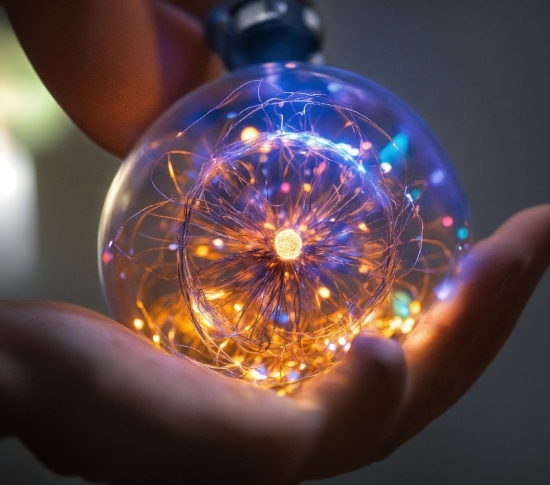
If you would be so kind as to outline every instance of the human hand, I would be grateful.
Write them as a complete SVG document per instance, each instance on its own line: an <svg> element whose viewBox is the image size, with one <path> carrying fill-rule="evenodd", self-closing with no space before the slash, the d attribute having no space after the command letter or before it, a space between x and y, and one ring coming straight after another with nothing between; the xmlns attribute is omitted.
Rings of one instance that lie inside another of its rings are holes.
<svg viewBox="0 0 550 485"><path fill-rule="evenodd" d="M79 128L98 144L119 157L125 157L141 135L152 122L181 96L221 73L222 66L217 57L208 51L200 21L204 19L215 0L175 0L171 2L139 0L113 2L100 0L1 0L19 40L34 68L54 98Z"/></svg>
<svg viewBox="0 0 550 485"><path fill-rule="evenodd" d="M305 383L296 393L284 397L244 382L228 379L157 349L117 323L91 311L59 303L6 302L0 304L0 417L0 432L18 435L54 472L79 475L94 481L145 483L207 482L220 483L291 483L302 479L325 477L349 471L385 457L456 402L476 380L504 343L540 277L550 262L550 205L525 210L507 221L492 237L478 243L467 257L460 274L454 281L454 297L432 306L403 345L366 333L358 335L344 361L329 373Z"/></svg>
<svg viewBox="0 0 550 485"><path fill-rule="evenodd" d="M363 337L357 340L346 361L329 374L311 382L291 398L280 398L252 386L215 377L181 360L165 356L101 316L59 304L4 304L0 321L1 388L4 431L18 434L43 460L59 472L76 473L100 481L196 481L283 482L299 478L327 476L356 468L387 454L451 405L466 390L499 348L520 308L537 276L531 267L529 279L517 280L523 291L501 297L502 307L496 312L492 306L484 308L490 298L497 300L498 289L523 253L538 260L541 271L548 258L548 209L537 209L540 215L522 215L523 222L471 258L472 272L461 275L464 285L456 298L432 309L402 348L392 342ZM162 94L162 82L153 90L136 74L155 73L163 83L173 79L166 88L174 99L188 89L178 83L203 71L177 68L169 79L146 67L154 66L154 42L138 28L126 28L123 35L138 33L136 55L103 56L98 42L74 42L75 47L95 46L80 69L54 67L48 86L81 127L103 146L123 156L143 128L172 101ZM28 30L39 34L41 26L52 29L44 12ZM46 70L53 65L49 53L37 53L34 62L39 71L40 58L47 61ZM127 59L137 59L136 70L124 78ZM117 52L123 42L117 39L103 46ZM78 38L95 30L74 28L70 31ZM58 62L72 59L62 49ZM522 224L542 231L530 235ZM13 7L7 9L17 29ZM124 25L131 25L131 15L124 15ZM106 56L104 67L93 64ZM55 41L43 47L55 51ZM61 11L66 21L71 8ZM516 238L524 231L525 241ZM83 59L74 54L76 64ZM150 110L140 108L150 102Z"/></svg>

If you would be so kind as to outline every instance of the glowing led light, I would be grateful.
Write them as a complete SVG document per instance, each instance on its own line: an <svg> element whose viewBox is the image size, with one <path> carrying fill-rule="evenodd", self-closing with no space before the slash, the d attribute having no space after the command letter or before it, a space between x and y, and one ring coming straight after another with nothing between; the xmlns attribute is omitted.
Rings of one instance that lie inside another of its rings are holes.
<svg viewBox="0 0 550 485"><path fill-rule="evenodd" d="M295 381L300 378L300 373L295 371L290 371L288 374L288 380L291 381Z"/></svg>
<svg viewBox="0 0 550 485"><path fill-rule="evenodd" d="M466 227L462 227L457 230L457 237L462 240L464 240L468 238L469 232L467 228Z"/></svg>
<svg viewBox="0 0 550 485"><path fill-rule="evenodd" d="M430 176L430 180L432 184L437 185L441 184L446 176L442 170L435 170Z"/></svg>
<svg viewBox="0 0 550 485"><path fill-rule="evenodd" d="M392 162L394 163L400 161L407 156L408 152L409 141L408 136L403 133L399 133L394 136L392 141L383 148L380 153L380 160L387 163L391 166L388 162Z"/></svg>
<svg viewBox="0 0 550 485"><path fill-rule="evenodd" d="M156 334L152 336L152 338L155 343L159 343L160 341L160 336Z"/></svg>
<svg viewBox="0 0 550 485"><path fill-rule="evenodd" d="M250 372L251 376L256 380L263 380L267 378L268 376L261 372L257 369L252 369Z"/></svg>
<svg viewBox="0 0 550 485"><path fill-rule="evenodd" d="M420 189L416 188L416 189L411 190L410 194L413 200L414 201L416 202L420 197L422 195L422 191Z"/></svg>
<svg viewBox="0 0 550 485"><path fill-rule="evenodd" d="M448 228L452 226L454 221L453 222L453 218L450 216L446 216L442 218L442 224L443 226Z"/></svg>
<svg viewBox="0 0 550 485"><path fill-rule="evenodd" d="M380 165L380 167L383 173L385 174L389 173L392 169L392 165L390 163L386 162L382 162Z"/></svg>
<svg viewBox="0 0 550 485"><path fill-rule="evenodd" d="M143 329L144 325L144 321L142 319L136 318L135 318L133 322L134 327L138 330L139 330Z"/></svg>
<svg viewBox="0 0 550 485"><path fill-rule="evenodd" d="M212 243L213 245L218 248L222 248L224 247L224 243L222 239L218 238L217 238L212 241Z"/></svg>
<svg viewBox="0 0 550 485"><path fill-rule="evenodd" d="M403 321L403 322L400 328L400 331L404 334L410 333L413 328L415 322L413 318L409 317Z"/></svg>
<svg viewBox="0 0 550 485"><path fill-rule="evenodd" d="M240 312L242 310L243 306L241 304L237 303L235 305L234 303L234 307L233 305L235 311Z"/></svg>
<svg viewBox="0 0 550 485"><path fill-rule="evenodd" d="M274 242L275 249L278 255L284 260L291 260L295 259L300 255L302 247L302 240L299 234L294 229L285 229L280 231L275 235Z"/></svg>
<svg viewBox="0 0 550 485"><path fill-rule="evenodd" d="M290 318L288 314L287 314L284 313L279 315L279 321L281 324L285 324L289 322Z"/></svg>
<svg viewBox="0 0 550 485"><path fill-rule="evenodd" d="M411 302L411 296L405 292L401 291L397 291L393 293L392 302L392 306L394 314L399 317L404 318L409 317L409 306Z"/></svg>
<svg viewBox="0 0 550 485"><path fill-rule="evenodd" d="M420 302L415 300L410 303L409 308L410 312L412 315L416 315L420 313L421 309L421 304Z"/></svg>
<svg viewBox="0 0 550 485"><path fill-rule="evenodd" d="M309 193L311 190L311 184L307 183L305 183L304 182L303 187L304 192Z"/></svg>
<svg viewBox="0 0 550 485"><path fill-rule="evenodd" d="M331 293L329 289L325 287L321 287L318 289L318 293L322 298L326 299L330 298Z"/></svg>
<svg viewBox="0 0 550 485"><path fill-rule="evenodd" d="M196 248L196 252L197 256L202 257L204 257L208 255L210 251L210 248L206 245L200 245Z"/></svg>
<svg viewBox="0 0 550 485"><path fill-rule="evenodd" d="M394 330L400 329L403 323L403 319L400 317L395 317L389 322L391 330L396 331Z"/></svg>
<svg viewBox="0 0 550 485"><path fill-rule="evenodd" d="M435 289L435 293L438 300L443 301L445 301L451 295L452 291L452 285L447 281L446 281L440 285Z"/></svg>
<svg viewBox="0 0 550 485"><path fill-rule="evenodd" d="M242 130L241 135L240 137L242 141L248 141L259 136L259 132L256 128L252 127L247 127Z"/></svg>
<svg viewBox="0 0 550 485"><path fill-rule="evenodd" d="M281 189L280 187L281 192L285 193L285 194L290 192L291 187L289 183L287 182L285 182L281 184Z"/></svg>

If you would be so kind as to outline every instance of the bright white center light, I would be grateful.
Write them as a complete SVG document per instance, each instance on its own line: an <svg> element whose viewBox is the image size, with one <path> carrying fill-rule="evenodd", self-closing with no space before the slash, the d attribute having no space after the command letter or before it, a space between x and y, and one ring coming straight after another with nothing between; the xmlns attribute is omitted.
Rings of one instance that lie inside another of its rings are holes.
<svg viewBox="0 0 550 485"><path fill-rule="evenodd" d="M275 234L274 243L275 249L278 255L284 260L292 260L298 257L301 252L302 242L300 235L294 229L284 229Z"/></svg>

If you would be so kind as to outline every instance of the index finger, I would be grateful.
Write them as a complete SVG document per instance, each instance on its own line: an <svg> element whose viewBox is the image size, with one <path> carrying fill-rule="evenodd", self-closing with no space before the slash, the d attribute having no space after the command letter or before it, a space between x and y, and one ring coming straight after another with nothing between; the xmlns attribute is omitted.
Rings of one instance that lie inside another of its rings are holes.
<svg viewBox="0 0 550 485"><path fill-rule="evenodd" d="M53 2L45 0L7 0L4 4L13 27L26 53L45 85L60 105L79 127L98 144L118 156L125 156L144 131L167 107L184 94L221 73L221 63L208 50L199 21L180 9L159 1L106 2L101 0L60 0ZM212 1L205 1L199 10L193 0L190 6L201 13Z"/></svg>
<svg viewBox="0 0 550 485"><path fill-rule="evenodd" d="M409 381L398 431L392 438L390 448L394 449L414 435L458 400L476 380L498 352L508 337L535 287L550 263L550 205L540 205L520 212L507 221L489 238L477 244L467 258L461 271L454 283L454 295L447 301L439 302L426 314L415 331L403 345L409 370Z"/></svg>

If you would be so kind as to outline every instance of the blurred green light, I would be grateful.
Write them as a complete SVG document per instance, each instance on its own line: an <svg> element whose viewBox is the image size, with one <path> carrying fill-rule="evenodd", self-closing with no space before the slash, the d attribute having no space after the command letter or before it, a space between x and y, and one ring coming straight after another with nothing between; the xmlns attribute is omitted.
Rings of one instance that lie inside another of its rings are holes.
<svg viewBox="0 0 550 485"><path fill-rule="evenodd" d="M1 55L0 70L0 125L7 127L19 140L22 144L33 149L40 149L53 144L65 133L72 123L53 98L42 83L28 60L11 27L3 10L0 9L0 51Z"/></svg>
<svg viewBox="0 0 550 485"><path fill-rule="evenodd" d="M409 294L403 291L395 291L392 296L392 307L394 315L402 318L406 318L410 315L409 306L412 300Z"/></svg>

